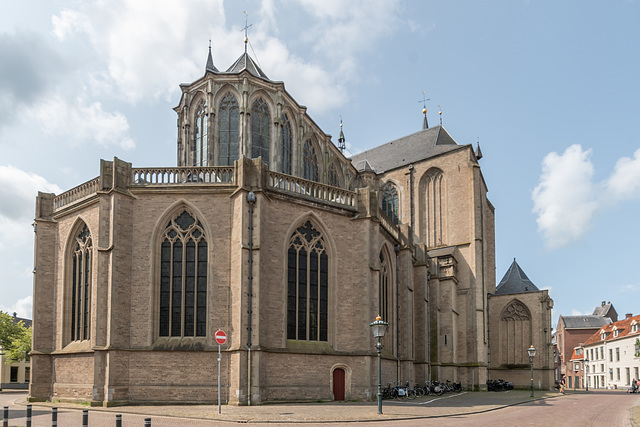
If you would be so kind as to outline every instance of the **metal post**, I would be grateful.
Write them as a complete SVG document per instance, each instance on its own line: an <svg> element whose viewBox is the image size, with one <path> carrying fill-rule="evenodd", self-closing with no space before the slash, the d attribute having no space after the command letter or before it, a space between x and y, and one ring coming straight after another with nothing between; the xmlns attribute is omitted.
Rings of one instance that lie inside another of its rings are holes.
<svg viewBox="0 0 640 427"><path fill-rule="evenodd" d="M378 337L376 346L378 354L378 391L377 395L378 407L378 414L382 414L382 402L381 379L381 351L382 345L380 341L380 337Z"/></svg>
<svg viewBox="0 0 640 427"><path fill-rule="evenodd" d="M52 409L52 427L57 427L57 412L58 408L54 407Z"/></svg>
<svg viewBox="0 0 640 427"><path fill-rule="evenodd" d="M589 379L587 369L588 371L588 364L589 360L587 359L586 359L583 367L585 372L585 383L586 391L588 392Z"/></svg>
<svg viewBox="0 0 640 427"><path fill-rule="evenodd" d="M27 414L26 419L26 427L31 427L32 423L32 405L28 403L26 413Z"/></svg>
<svg viewBox="0 0 640 427"><path fill-rule="evenodd" d="M151 418L145 418L144 423L144 427L151 427Z"/></svg>
<svg viewBox="0 0 640 427"><path fill-rule="evenodd" d="M6 405L3 409L3 427L8 427L9 415L9 407L7 406Z"/></svg>
<svg viewBox="0 0 640 427"><path fill-rule="evenodd" d="M116 414L116 427L122 427L122 415L120 414Z"/></svg>
<svg viewBox="0 0 640 427"><path fill-rule="evenodd" d="M88 427L89 423L88 422L88 410L86 409L83 410L82 422L82 426L84 427Z"/></svg>
<svg viewBox="0 0 640 427"><path fill-rule="evenodd" d="M534 398L533 380L533 357L530 356L531 375L531 393L530 397Z"/></svg>
<svg viewBox="0 0 640 427"><path fill-rule="evenodd" d="M248 334L247 349L248 347L247 374L247 405L251 406L251 363L252 331L252 293L253 271L253 223L254 205L256 201L255 193L251 191L247 194L246 199L249 204L249 225L248 229L249 233L249 241L248 245L249 249L248 265L249 269L248 282L248 325L247 330Z"/></svg>
<svg viewBox="0 0 640 427"><path fill-rule="evenodd" d="M221 373L221 346L219 343L218 348L218 399L218 413L221 414L221 387L220 383Z"/></svg>

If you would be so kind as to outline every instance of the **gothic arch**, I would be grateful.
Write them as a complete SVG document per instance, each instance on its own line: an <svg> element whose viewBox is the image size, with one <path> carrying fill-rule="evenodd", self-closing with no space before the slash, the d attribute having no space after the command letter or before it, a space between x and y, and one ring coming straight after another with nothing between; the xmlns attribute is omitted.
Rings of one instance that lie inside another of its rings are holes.
<svg viewBox="0 0 640 427"><path fill-rule="evenodd" d="M328 185L340 188L343 188L345 180L341 162L335 156L329 163L327 178Z"/></svg>
<svg viewBox="0 0 640 427"><path fill-rule="evenodd" d="M393 223L397 225L400 223L402 199L401 194L401 189L396 180L390 179L380 184L380 206L387 217L392 220Z"/></svg>
<svg viewBox="0 0 640 427"><path fill-rule="evenodd" d="M322 183L324 174L324 158L322 150L316 134L311 132L305 134L300 143L300 154L299 158L300 162L300 172L299 176L303 177L303 178ZM305 167L306 155L311 154L306 149L308 144L311 146L316 159L315 161L316 169L315 180L313 176L309 177L305 176Z"/></svg>
<svg viewBox="0 0 640 427"><path fill-rule="evenodd" d="M271 98L268 93L263 90L258 90L252 94L248 102L247 109L250 113L249 117L247 121L248 127L248 134L247 143L246 152L250 154L249 157L254 158L262 157L262 161L269 166L273 164L275 135L273 123L277 120L274 115L276 110ZM258 141L253 139L259 137Z"/></svg>
<svg viewBox="0 0 640 427"><path fill-rule="evenodd" d="M532 319L531 312L527 306L519 300L515 298L505 305L500 314L499 329L498 334L499 356L498 365L526 365L528 362L527 350L532 343Z"/></svg>
<svg viewBox="0 0 640 427"><path fill-rule="evenodd" d="M277 159L278 163L278 171L286 174L293 175L296 168L296 157L298 152L297 147L298 136L297 115L288 105L282 111L281 116L278 118L280 123L279 130L274 146L274 155ZM289 146L287 147L282 144L286 137ZM288 129L285 134L286 119L288 122ZM288 160L285 162L285 157Z"/></svg>
<svg viewBox="0 0 640 427"><path fill-rule="evenodd" d="M447 224L446 219L447 206L446 193L446 183L443 171L439 168L431 167L420 177L419 192L419 223L421 240L430 248L446 245L447 240L446 229Z"/></svg>
<svg viewBox="0 0 640 427"><path fill-rule="evenodd" d="M340 369L344 370L345 374L345 381L344 387L345 401L351 400L352 390L351 384L352 382L352 369L349 365L342 363L337 363L330 367L329 377L330 387L332 395L334 388L333 380L334 376L334 372L336 369Z"/></svg>
<svg viewBox="0 0 640 427"><path fill-rule="evenodd" d="M210 140L211 142L210 134L214 129L213 123L209 120L211 115L211 108L208 104L207 96L203 91L199 90L194 95L189 106L189 122L191 125L188 137L187 146L187 161L189 165L200 166L206 166L210 165L211 151Z"/></svg>

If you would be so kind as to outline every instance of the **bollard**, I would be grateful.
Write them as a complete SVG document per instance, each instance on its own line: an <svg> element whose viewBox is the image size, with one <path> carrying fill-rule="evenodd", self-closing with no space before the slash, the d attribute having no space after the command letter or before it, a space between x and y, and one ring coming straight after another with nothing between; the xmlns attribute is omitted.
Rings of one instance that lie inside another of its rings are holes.
<svg viewBox="0 0 640 427"><path fill-rule="evenodd" d="M144 427L151 427L151 418L145 418L144 423Z"/></svg>
<svg viewBox="0 0 640 427"><path fill-rule="evenodd" d="M8 427L9 415L9 407L7 406L6 405L3 409L3 427Z"/></svg>
<svg viewBox="0 0 640 427"><path fill-rule="evenodd" d="M83 410L82 422L82 426L84 427L88 427L89 423L88 422L88 410L86 409Z"/></svg>
<svg viewBox="0 0 640 427"><path fill-rule="evenodd" d="M116 414L116 427L122 427L122 415L120 414Z"/></svg>
<svg viewBox="0 0 640 427"><path fill-rule="evenodd" d="M58 408L54 407L52 409L52 422L51 426L53 427L57 427L57 412Z"/></svg>
<svg viewBox="0 0 640 427"><path fill-rule="evenodd" d="M26 415L27 413L26 422L26 427L31 427L32 423L32 405L30 404L27 405L27 410Z"/></svg>

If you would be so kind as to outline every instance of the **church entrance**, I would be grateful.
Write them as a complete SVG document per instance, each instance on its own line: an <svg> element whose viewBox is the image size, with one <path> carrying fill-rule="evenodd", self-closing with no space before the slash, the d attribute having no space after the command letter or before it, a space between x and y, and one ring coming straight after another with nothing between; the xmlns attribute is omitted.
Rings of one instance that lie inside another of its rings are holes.
<svg viewBox="0 0 640 427"><path fill-rule="evenodd" d="M333 372L333 393L335 401L345 401L345 373L344 369L340 368L336 368Z"/></svg>

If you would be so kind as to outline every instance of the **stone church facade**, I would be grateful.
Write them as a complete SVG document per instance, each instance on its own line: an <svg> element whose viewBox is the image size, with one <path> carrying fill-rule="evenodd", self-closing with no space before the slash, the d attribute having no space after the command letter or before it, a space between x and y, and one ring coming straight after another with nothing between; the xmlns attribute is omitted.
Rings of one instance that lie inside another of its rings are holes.
<svg viewBox="0 0 640 427"><path fill-rule="evenodd" d="M217 345L212 335L220 328L229 337L222 349L222 401L238 405L287 400L371 399L377 392L377 355L369 324L379 315L389 323L383 349L382 383L434 379L460 381L468 389L483 389L489 374L489 327L488 294L495 292L494 212L473 146L458 144L442 126L428 128L348 158L286 91L283 83L270 80L246 52L225 72L218 71L209 55L204 77L184 86L178 107L177 167L137 168L123 160L101 161L99 176L60 195L38 193L36 217L32 375L29 399L87 401L95 405L172 402L211 402L217 399Z"/></svg>

